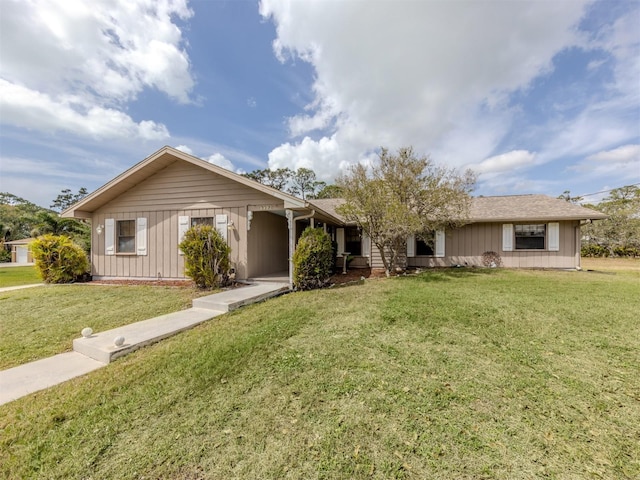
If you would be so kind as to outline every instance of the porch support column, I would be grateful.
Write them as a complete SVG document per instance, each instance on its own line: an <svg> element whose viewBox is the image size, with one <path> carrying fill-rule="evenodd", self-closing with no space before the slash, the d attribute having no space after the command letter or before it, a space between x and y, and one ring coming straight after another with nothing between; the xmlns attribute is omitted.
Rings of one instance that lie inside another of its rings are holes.
<svg viewBox="0 0 640 480"><path fill-rule="evenodd" d="M295 242L296 234L295 229L294 214L292 210L286 208L285 212L288 223L288 235L289 257L289 285L292 290L293 288L293 258L295 247Z"/></svg>

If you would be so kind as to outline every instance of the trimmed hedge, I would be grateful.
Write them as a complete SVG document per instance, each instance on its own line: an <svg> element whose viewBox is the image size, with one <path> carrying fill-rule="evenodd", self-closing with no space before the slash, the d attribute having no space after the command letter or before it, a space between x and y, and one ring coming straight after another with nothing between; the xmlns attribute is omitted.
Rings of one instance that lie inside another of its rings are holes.
<svg viewBox="0 0 640 480"><path fill-rule="evenodd" d="M180 246L185 258L185 274L193 280L199 288L204 289L218 288L229 284L231 267L229 257L231 249L216 229L208 225L197 225L188 229Z"/></svg>
<svg viewBox="0 0 640 480"><path fill-rule="evenodd" d="M308 227L303 232L298 242L293 258L294 267L293 278L293 282L296 289L303 290L307 290L324 287L328 284L333 268L333 252L331 240L328 234L321 229Z"/></svg>
<svg viewBox="0 0 640 480"><path fill-rule="evenodd" d="M68 237L63 235L59 235L46 234L33 241L30 245L36 268L44 282L49 283L69 283L80 280L87 276L89 272L89 262L86 253L83 248L78 245Z"/></svg>

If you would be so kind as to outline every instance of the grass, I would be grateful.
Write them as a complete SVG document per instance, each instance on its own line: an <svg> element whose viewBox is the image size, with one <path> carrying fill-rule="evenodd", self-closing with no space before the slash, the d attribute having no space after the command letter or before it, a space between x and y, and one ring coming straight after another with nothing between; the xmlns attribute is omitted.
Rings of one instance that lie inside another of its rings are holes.
<svg viewBox="0 0 640 480"><path fill-rule="evenodd" d="M586 258L582 257L581 262L582 268L586 270L618 271L633 271L640 272L640 258Z"/></svg>
<svg viewBox="0 0 640 480"><path fill-rule="evenodd" d="M365 285L323 291L291 294L225 315L154 346L139 351L89 375L0 407L0 478L169 478L176 479L231 478L387 479L638 478L640 474L640 346L638 273L446 270L397 279L368 281Z"/></svg>
<svg viewBox="0 0 640 480"><path fill-rule="evenodd" d="M0 288L32 284L42 283L42 280L38 274L34 266L8 267L0 266Z"/></svg>
<svg viewBox="0 0 640 480"><path fill-rule="evenodd" d="M179 288L139 286L101 286L76 284L72 285L54 285L0 293L0 370L72 350L72 339L80 337L80 331L87 326L98 332L190 307L192 297L197 294L191 288Z"/></svg>

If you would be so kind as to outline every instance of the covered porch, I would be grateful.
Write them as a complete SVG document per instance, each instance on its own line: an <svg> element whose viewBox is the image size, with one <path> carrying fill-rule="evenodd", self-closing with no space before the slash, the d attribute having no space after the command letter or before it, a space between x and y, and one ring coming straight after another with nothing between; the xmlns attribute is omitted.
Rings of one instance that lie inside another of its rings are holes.
<svg viewBox="0 0 640 480"><path fill-rule="evenodd" d="M247 280L251 281L284 282L292 284L293 280L293 265L292 260L296 245L304 229L310 226L316 228L322 228L335 239L336 227L341 224L340 220L318 208L276 209L267 210L249 208L247 214L248 243L247 254Z"/></svg>

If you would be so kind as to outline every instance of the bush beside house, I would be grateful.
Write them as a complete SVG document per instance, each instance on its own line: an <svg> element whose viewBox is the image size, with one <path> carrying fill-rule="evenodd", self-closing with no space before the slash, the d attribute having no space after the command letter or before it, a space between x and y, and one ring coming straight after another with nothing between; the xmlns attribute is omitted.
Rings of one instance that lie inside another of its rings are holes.
<svg viewBox="0 0 640 480"><path fill-rule="evenodd" d="M85 251L68 237L63 235L59 235L46 234L31 242L31 249L35 263L36 268L44 282L49 283L70 283L82 279L88 275L89 271L89 262Z"/></svg>
<svg viewBox="0 0 640 480"><path fill-rule="evenodd" d="M204 289L218 288L229 283L231 267L229 257L231 249L216 229L208 225L197 225L187 230L179 246L185 257L185 274L193 280L199 288Z"/></svg>
<svg viewBox="0 0 640 480"><path fill-rule="evenodd" d="M317 288L321 288L327 285L333 269L334 261L332 243L329 235L321 229L308 227L303 232L298 242L293 258L294 269L293 276L294 288L301 290L308 290Z"/></svg>

